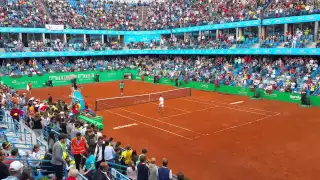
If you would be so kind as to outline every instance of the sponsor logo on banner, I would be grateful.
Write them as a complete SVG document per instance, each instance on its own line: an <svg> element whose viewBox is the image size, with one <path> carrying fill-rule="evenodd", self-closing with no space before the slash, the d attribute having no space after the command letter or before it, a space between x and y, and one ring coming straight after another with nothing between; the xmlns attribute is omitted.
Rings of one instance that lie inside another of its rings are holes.
<svg viewBox="0 0 320 180"><path fill-rule="evenodd" d="M25 85L29 82L31 82L33 85L38 84L38 81L24 81L12 80L12 85L16 86L21 85Z"/></svg>
<svg viewBox="0 0 320 180"><path fill-rule="evenodd" d="M148 81L153 81L155 79L152 77L148 76Z"/></svg>
<svg viewBox="0 0 320 180"><path fill-rule="evenodd" d="M164 83L169 84L170 83L168 79L164 79L163 82Z"/></svg>
<svg viewBox="0 0 320 180"><path fill-rule="evenodd" d="M297 100L295 101L301 100L301 97L298 95L291 95L289 96L291 100Z"/></svg>
<svg viewBox="0 0 320 180"><path fill-rule="evenodd" d="M78 74L78 78L81 79L92 79L96 76L95 75L94 73L91 73L87 74Z"/></svg>
<svg viewBox="0 0 320 180"><path fill-rule="evenodd" d="M87 74L73 74L65 75L53 76L55 75L49 76L49 80L50 79L54 81L66 81L76 78L80 80L87 79L93 79L95 77L94 73L91 73Z"/></svg>
<svg viewBox="0 0 320 180"><path fill-rule="evenodd" d="M114 77L118 74L115 72L108 72L107 75L109 77Z"/></svg>
<svg viewBox="0 0 320 180"><path fill-rule="evenodd" d="M209 85L207 84L200 84L200 87L204 89L209 89Z"/></svg>
<svg viewBox="0 0 320 180"><path fill-rule="evenodd" d="M78 75L73 74L69 74L71 75L62 75L56 76L52 75L54 76L49 76L49 80L50 79L54 81L65 81L70 80L78 77L76 76Z"/></svg>
<svg viewBox="0 0 320 180"><path fill-rule="evenodd" d="M245 88L241 88L238 92L238 94L243 95L247 95L248 93L246 89Z"/></svg>
<svg viewBox="0 0 320 180"><path fill-rule="evenodd" d="M271 94L265 93L265 97L268 97L277 98L278 95L276 94Z"/></svg>
<svg viewBox="0 0 320 180"><path fill-rule="evenodd" d="M64 30L64 25L59 25L47 24L46 23L45 28L52 31L59 31Z"/></svg>
<svg viewBox="0 0 320 180"><path fill-rule="evenodd" d="M142 80L141 76L136 76L136 80Z"/></svg>

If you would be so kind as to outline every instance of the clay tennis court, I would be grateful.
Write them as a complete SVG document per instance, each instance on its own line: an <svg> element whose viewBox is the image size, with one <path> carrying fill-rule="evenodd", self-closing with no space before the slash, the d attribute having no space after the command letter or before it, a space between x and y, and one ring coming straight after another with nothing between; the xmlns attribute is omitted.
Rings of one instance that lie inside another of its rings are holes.
<svg viewBox="0 0 320 180"><path fill-rule="evenodd" d="M252 180L275 180L296 179L311 180L320 179L320 109L315 107L301 109L298 105L276 101L262 100L252 100L246 97L192 90L192 96L175 99L165 100L165 112L161 114L157 112L157 102L98 111L97 114L104 117L105 133L108 137L112 136L117 141L121 141L124 146L129 144L140 153L141 148L148 148L148 158L156 157L158 166L160 164L163 157L169 158L169 166L174 172L181 171L193 180ZM92 108L94 108L95 100L101 98L119 97L119 81L110 83L99 83L82 85L82 94L87 100ZM131 81L125 81L124 96L130 96L165 91L175 89L170 86ZM70 86L39 89L33 89L33 96L46 100L49 92L55 100L59 99L69 100Z"/></svg>

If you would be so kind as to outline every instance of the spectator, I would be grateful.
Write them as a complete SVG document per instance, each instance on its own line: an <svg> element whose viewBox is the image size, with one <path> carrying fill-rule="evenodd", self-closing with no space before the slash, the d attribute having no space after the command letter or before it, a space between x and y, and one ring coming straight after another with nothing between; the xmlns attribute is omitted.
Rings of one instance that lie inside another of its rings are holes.
<svg viewBox="0 0 320 180"><path fill-rule="evenodd" d="M32 170L30 169L24 169L22 172L21 177L20 175L20 180L33 180L32 175Z"/></svg>
<svg viewBox="0 0 320 180"><path fill-rule="evenodd" d="M77 137L77 134L80 133L79 128L80 128L80 124L79 123L75 123L74 127L71 131L71 132L70 136L72 140L74 138Z"/></svg>
<svg viewBox="0 0 320 180"><path fill-rule="evenodd" d="M42 120L41 116L39 112L36 112L33 118L32 117L32 121L30 121L31 124L30 125L35 133L37 137L42 138L42 131L43 129Z"/></svg>
<svg viewBox="0 0 320 180"><path fill-rule="evenodd" d="M48 139L48 149L53 149L54 144L56 141L55 135L54 132L51 131L49 134Z"/></svg>
<svg viewBox="0 0 320 180"><path fill-rule="evenodd" d="M34 167L38 167L40 164L41 157L40 156L40 151L39 153L40 149L40 146L38 145L34 145L32 152L30 155L32 162L32 166Z"/></svg>
<svg viewBox="0 0 320 180"><path fill-rule="evenodd" d="M52 105L53 100L51 94L48 94L48 105Z"/></svg>
<svg viewBox="0 0 320 180"><path fill-rule="evenodd" d="M158 180L158 167L156 165L156 160L155 158L151 158L150 165L148 167L150 172L149 179L150 180Z"/></svg>
<svg viewBox="0 0 320 180"><path fill-rule="evenodd" d="M131 180L137 180L137 170L135 164L135 163L130 161L129 164L129 165L126 171L126 177L127 177Z"/></svg>
<svg viewBox="0 0 320 180"><path fill-rule="evenodd" d="M104 161L105 159L104 157L105 153L104 155L106 145L104 143L104 139L101 135L98 139L98 141L96 145L94 153L96 164L96 168L98 169L100 165L100 163Z"/></svg>
<svg viewBox="0 0 320 180"><path fill-rule="evenodd" d="M140 162L137 167L138 171L137 180L148 180L149 176L149 169L146 164L146 157L143 153L140 157Z"/></svg>
<svg viewBox="0 0 320 180"><path fill-rule="evenodd" d="M111 180L111 179L107 173L107 172L109 168L108 163L106 162L101 162L99 169L94 172L93 175L92 179L97 180Z"/></svg>
<svg viewBox="0 0 320 180"><path fill-rule="evenodd" d="M13 106L15 107L10 111L10 114L14 121L16 131L17 130L19 130L19 126L20 116L24 115L23 114L23 112L19 109L17 105Z"/></svg>
<svg viewBox="0 0 320 180"><path fill-rule="evenodd" d="M80 164L82 160L82 156L85 152L86 154L86 150L88 147L88 145L85 138L82 136L80 132L78 132L76 136L76 137L71 140L71 151L73 155L75 160L76 166L77 169L80 170Z"/></svg>
<svg viewBox="0 0 320 180"><path fill-rule="evenodd" d="M19 179L22 173L23 164L18 161L13 161L10 165L9 170L10 174L11 175L6 178L3 179L5 180L18 180L18 177Z"/></svg>
<svg viewBox="0 0 320 180"><path fill-rule="evenodd" d="M182 172L178 172L177 175L177 180L186 180L184 178L184 174Z"/></svg>
<svg viewBox="0 0 320 180"><path fill-rule="evenodd" d="M8 167L3 163L3 162L5 158L5 154L4 152L0 150L0 173L1 171L0 175L0 179L4 179L8 177L9 175Z"/></svg>
<svg viewBox="0 0 320 180"><path fill-rule="evenodd" d="M129 165L129 162L133 161L132 160L132 155L133 151L130 146L131 145L127 145L126 150L122 152L121 156L124 161L125 166L126 165Z"/></svg>
<svg viewBox="0 0 320 180"><path fill-rule="evenodd" d="M106 141L105 144L104 156L105 160L110 162L114 162L114 158L116 153L115 152L112 146L109 146L109 141Z"/></svg>
<svg viewBox="0 0 320 180"><path fill-rule="evenodd" d="M162 167L158 169L158 174L159 180L172 180L173 176L172 177L172 172L169 168L168 170L167 164L168 166L168 160L165 158L163 158L162 163Z"/></svg>
<svg viewBox="0 0 320 180"><path fill-rule="evenodd" d="M66 180L77 180L78 174L79 176L79 172L76 168L72 168L69 170L68 177Z"/></svg>
<svg viewBox="0 0 320 180"><path fill-rule="evenodd" d="M95 164L96 160L95 162L94 152L92 148L90 146L87 150L87 156L88 156L86 161L85 164L84 169L83 167L84 172L83 174L88 178L86 179L91 180L92 174L92 172L96 169Z"/></svg>
<svg viewBox="0 0 320 180"><path fill-rule="evenodd" d="M41 169L43 170L42 174L44 175L48 175L55 171L54 166L53 168L51 162L47 162L50 161L52 158L52 149L49 149L46 153L43 159L44 161L41 162Z"/></svg>
<svg viewBox="0 0 320 180"><path fill-rule="evenodd" d="M5 157L9 156L11 153L11 144L9 142L5 142L3 143L2 144L2 148L3 148L2 152L3 152Z"/></svg>
<svg viewBox="0 0 320 180"><path fill-rule="evenodd" d="M140 162L140 158L143 154L146 158L146 163L150 162L149 161L147 158L147 151L148 153L147 149L142 149L142 154L139 155L138 160L136 163L138 165Z"/></svg>
<svg viewBox="0 0 320 180"><path fill-rule="evenodd" d="M66 140L67 138L65 134L60 134L58 139L60 139L54 145L52 151L52 156L51 163L53 164L56 177L57 180L62 180L63 178L63 167L66 163L66 162L63 158L63 153L66 152Z"/></svg>
<svg viewBox="0 0 320 180"><path fill-rule="evenodd" d="M11 152L11 156L7 156L6 159L8 160L4 160L3 163L9 166L10 166L10 164L14 161L16 160L19 155L18 149L17 148L13 148Z"/></svg>

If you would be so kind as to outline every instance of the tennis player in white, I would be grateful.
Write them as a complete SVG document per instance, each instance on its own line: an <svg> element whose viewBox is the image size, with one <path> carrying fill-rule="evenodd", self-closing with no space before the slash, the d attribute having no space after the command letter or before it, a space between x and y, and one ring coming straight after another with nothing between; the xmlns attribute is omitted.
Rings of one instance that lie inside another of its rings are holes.
<svg viewBox="0 0 320 180"><path fill-rule="evenodd" d="M160 94L159 102L158 113L160 110L164 111L164 99Z"/></svg>

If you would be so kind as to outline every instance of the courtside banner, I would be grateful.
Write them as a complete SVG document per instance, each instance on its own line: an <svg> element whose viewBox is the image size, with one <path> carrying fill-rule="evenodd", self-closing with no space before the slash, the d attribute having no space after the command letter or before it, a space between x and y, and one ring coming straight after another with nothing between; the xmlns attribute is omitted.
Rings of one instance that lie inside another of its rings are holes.
<svg viewBox="0 0 320 180"><path fill-rule="evenodd" d="M124 79L128 79L131 80L132 78L132 73L126 73L128 72L124 73Z"/></svg>
<svg viewBox="0 0 320 180"><path fill-rule="evenodd" d="M12 87L16 89L25 89L28 82L32 82L33 88L41 88L46 86L46 83L49 79L52 80L53 86L56 86L71 85L71 79L72 79L76 78L78 84L94 83L95 81L95 74L99 73L100 77L100 82L104 82L115 81L124 79L124 73L129 73L133 75L137 74L138 72L137 70L131 69L123 69L125 70L112 71L106 71L102 72L98 71L90 71L76 72L56 73L52 73L44 74L41 76L35 75L31 77L27 76L16 77L16 78L8 76L3 76L1 80L10 87Z"/></svg>
<svg viewBox="0 0 320 180"><path fill-rule="evenodd" d="M64 25L59 25L47 24L46 23L45 28L51 31L60 31L64 30Z"/></svg>

